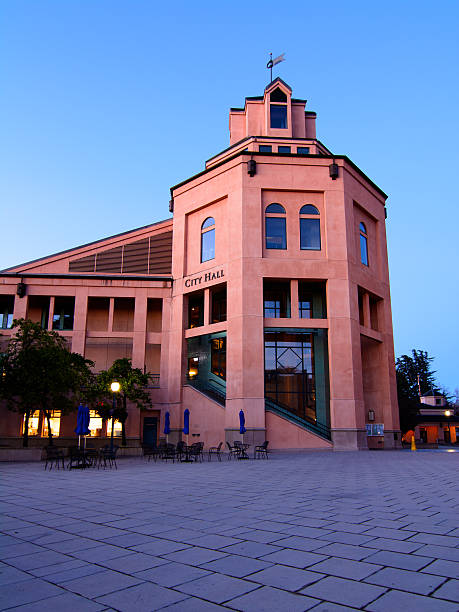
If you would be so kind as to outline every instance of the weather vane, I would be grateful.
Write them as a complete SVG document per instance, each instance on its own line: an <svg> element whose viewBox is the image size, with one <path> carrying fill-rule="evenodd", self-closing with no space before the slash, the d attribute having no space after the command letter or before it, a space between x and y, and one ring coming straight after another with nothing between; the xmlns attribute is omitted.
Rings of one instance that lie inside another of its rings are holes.
<svg viewBox="0 0 459 612"><path fill-rule="evenodd" d="M272 72L273 66L274 66L283 61L285 61L285 53L283 53L277 57L273 59L272 57L272 53L270 53L270 58L267 64L267 69L271 70L270 71L270 82L272 82Z"/></svg>

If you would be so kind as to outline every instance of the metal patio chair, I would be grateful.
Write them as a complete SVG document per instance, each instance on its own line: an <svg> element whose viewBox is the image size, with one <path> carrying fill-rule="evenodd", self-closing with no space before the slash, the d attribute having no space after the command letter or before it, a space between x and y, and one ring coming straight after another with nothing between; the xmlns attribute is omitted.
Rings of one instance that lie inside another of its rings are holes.
<svg viewBox="0 0 459 612"><path fill-rule="evenodd" d="M60 463L62 463L62 468L65 469L64 462L64 455L62 449L57 448L52 446L45 447L45 471L49 463L51 471L53 464L59 469L60 467Z"/></svg>
<svg viewBox="0 0 459 612"><path fill-rule="evenodd" d="M256 446L255 445L254 453L254 457L255 459L262 458L268 459L268 452L269 454L268 447L269 441L265 441L262 445Z"/></svg>
<svg viewBox="0 0 459 612"><path fill-rule="evenodd" d="M214 447L210 447L208 450L208 460L211 461L212 455L216 455L218 459L218 461L221 461L221 449L223 445L223 442L220 442L218 446Z"/></svg>

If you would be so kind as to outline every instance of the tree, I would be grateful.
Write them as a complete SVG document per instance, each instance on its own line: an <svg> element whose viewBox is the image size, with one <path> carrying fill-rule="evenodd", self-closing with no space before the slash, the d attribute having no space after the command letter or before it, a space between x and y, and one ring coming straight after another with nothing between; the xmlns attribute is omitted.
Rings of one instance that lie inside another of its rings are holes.
<svg viewBox="0 0 459 612"><path fill-rule="evenodd" d="M152 376L150 373L144 373L140 368L133 368L131 360L126 358L115 360L110 368L99 373L97 377L97 385L101 394L104 398L106 402L100 402L96 408L102 418L107 419L111 416L112 397L110 386L113 381L118 381L120 385L119 397L116 402L116 407L113 415L112 428L115 419L122 423L122 445L126 447L126 439L125 424L128 417L127 405L128 401L134 403L139 409L146 408L150 408L152 404L149 393L145 390Z"/></svg>
<svg viewBox="0 0 459 612"><path fill-rule="evenodd" d="M28 447L28 424L30 416L34 410L41 410L48 423L49 444L53 445L53 440L50 420L52 410L58 410L63 414L73 411L79 402L85 399L93 385L94 377L90 369L94 364L77 353L73 353L68 349L66 339L55 332L42 329L40 325L25 319L13 320L13 327L18 329L10 340L5 352L0 356L0 369L2 373L0 384L0 399L5 399L9 409L25 415L23 446Z"/></svg>
<svg viewBox="0 0 459 612"><path fill-rule="evenodd" d="M396 368L397 388L400 418L400 425L403 432L413 429L417 421L416 417L419 412L420 404L420 394L431 391L433 393L436 387L435 372L431 370L431 363L435 358L429 357L427 351L418 350L412 349L412 356L403 355L396 360Z"/></svg>

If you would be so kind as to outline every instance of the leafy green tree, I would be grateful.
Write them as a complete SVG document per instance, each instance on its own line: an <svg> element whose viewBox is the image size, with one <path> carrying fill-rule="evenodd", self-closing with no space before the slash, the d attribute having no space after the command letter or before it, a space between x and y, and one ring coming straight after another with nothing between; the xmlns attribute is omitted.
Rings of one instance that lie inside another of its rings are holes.
<svg viewBox="0 0 459 612"><path fill-rule="evenodd" d="M90 369L94 364L79 354L68 350L66 339L55 332L42 329L39 324L25 319L13 320L13 327L18 329L11 338L4 353L0 356L0 369L2 373L0 384L0 399L5 400L9 409L25 415L23 446L28 447L28 421L34 410L41 410L48 423L49 444L53 445L53 439L50 420L52 410L60 410L62 415L74 410L80 401L85 401L94 386L94 377Z"/></svg>
<svg viewBox="0 0 459 612"><path fill-rule="evenodd" d="M435 371L431 371L431 364L434 358L429 356L426 351L412 349L412 356L403 355L396 360L396 368L397 388L401 428L404 433L409 430L414 428L417 422L416 417L419 413L420 403L420 399L419 395L425 393L432 391L436 388Z"/></svg>
<svg viewBox="0 0 459 612"><path fill-rule="evenodd" d="M99 402L96 408L101 417L106 420L110 417L112 408L112 395L110 388L112 382L117 380L120 384L120 390L116 395L116 407L113 415L112 428L115 419L122 423L122 445L126 447L126 439L125 424L128 417L128 411L127 406L128 402L132 402L140 409L150 408L152 404L150 396L146 389L152 376L150 373L145 373L139 368L133 368L131 360L126 358L122 358L114 361L111 367L107 370L101 371L97 376L97 385L103 400Z"/></svg>

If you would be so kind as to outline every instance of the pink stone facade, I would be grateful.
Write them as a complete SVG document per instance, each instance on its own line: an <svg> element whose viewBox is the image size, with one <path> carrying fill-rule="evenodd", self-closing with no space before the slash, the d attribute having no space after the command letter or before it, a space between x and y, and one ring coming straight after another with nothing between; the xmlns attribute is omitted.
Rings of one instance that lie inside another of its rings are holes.
<svg viewBox="0 0 459 612"><path fill-rule="evenodd" d="M146 419L156 419L156 441L163 437L165 411L170 412L172 442L182 437L183 409L190 408L190 441L203 441L206 447L239 438L239 411L244 410L247 431L243 441L253 445L269 439L271 448L334 449L394 448L400 445L385 228L385 194L345 156L335 156L316 138L315 113L305 111L306 101L292 98L290 87L277 78L259 98L247 98L244 108L230 110L230 147L206 162L205 171L171 188L172 219L3 271L0 276L3 310L9 307L3 296L14 297L14 318L29 317L51 328L59 325L59 311L74 304L72 329L62 329L74 349L96 362L96 370L108 367L114 359L126 356L155 375L151 390L153 411L140 411L132 406L126 426L130 446L144 443ZM0 416L0 437L3 443L21 435L21 418L3 410ZM59 437L66 441L72 437L75 415L62 417ZM27 288L24 298L16 294L21 280ZM11 333L4 315L4 335ZM266 211L275 203L277 212Z"/></svg>

